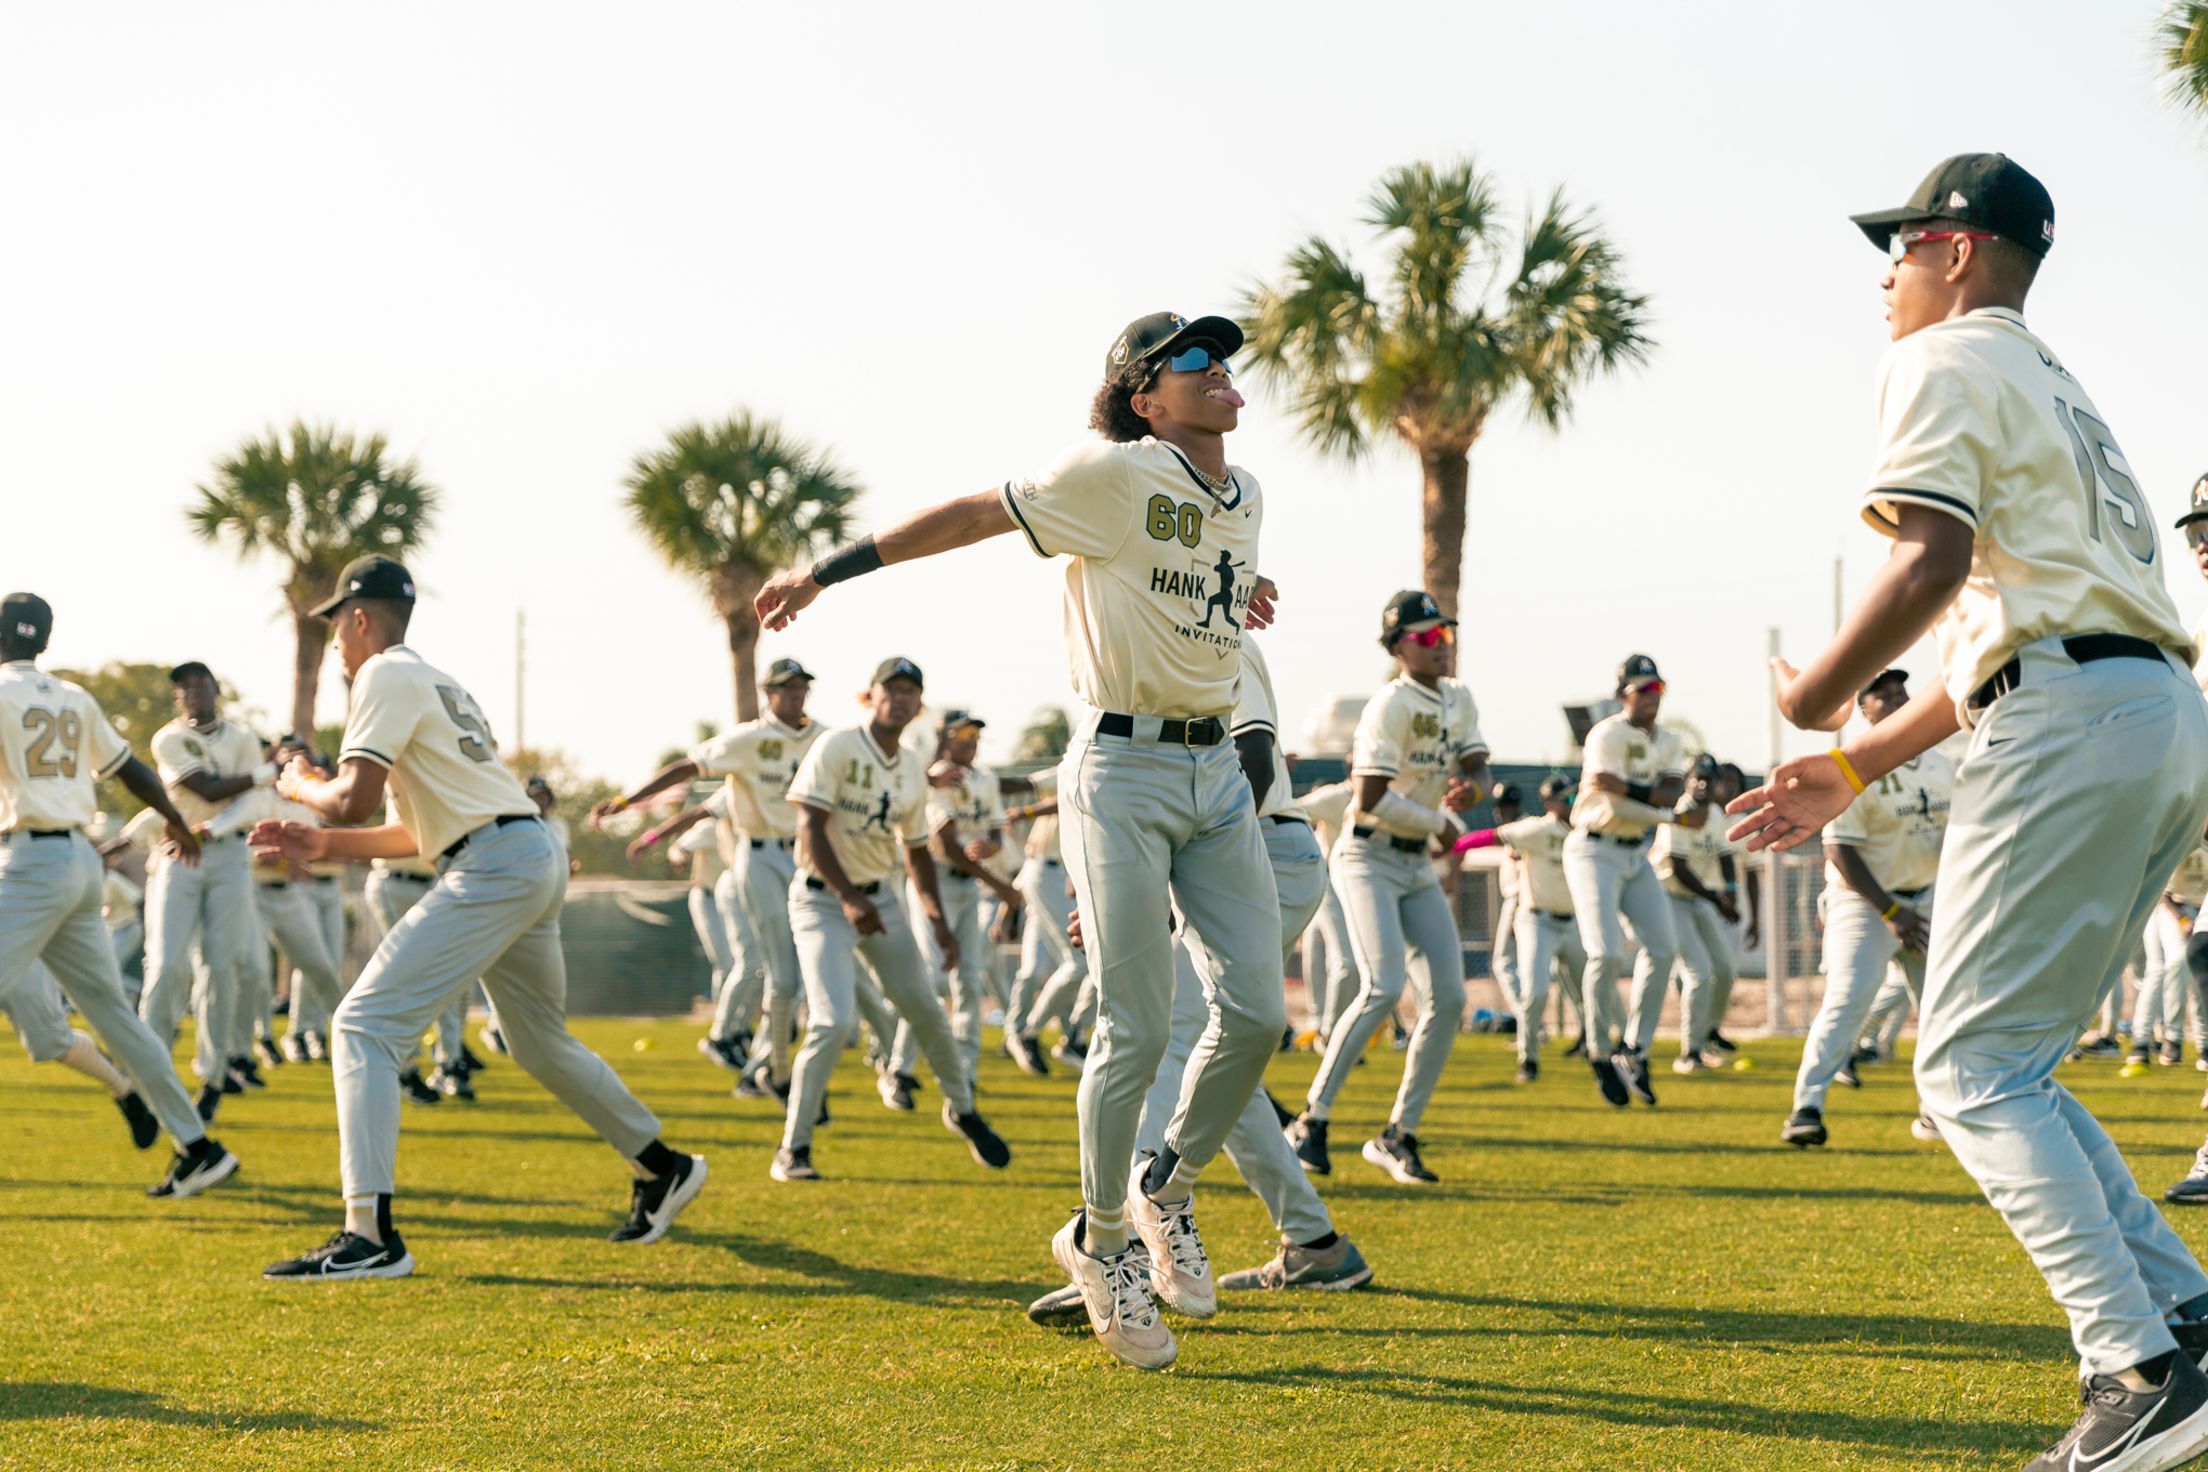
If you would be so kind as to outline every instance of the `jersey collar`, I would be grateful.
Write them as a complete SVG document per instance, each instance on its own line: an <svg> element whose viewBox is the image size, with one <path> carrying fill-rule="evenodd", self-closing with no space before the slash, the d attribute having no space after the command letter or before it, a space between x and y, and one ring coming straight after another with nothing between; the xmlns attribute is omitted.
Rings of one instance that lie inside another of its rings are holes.
<svg viewBox="0 0 2208 1472"><path fill-rule="evenodd" d="M1975 309L1965 314L1966 318L1975 317L1988 317L2009 322L2018 327L2029 330L2022 313L2012 308L1997 306L1988 306Z"/></svg>
<svg viewBox="0 0 2208 1472"><path fill-rule="evenodd" d="M1158 440L1159 445L1167 449L1180 464L1193 484L1222 512L1234 509L1240 505L1243 497L1243 491L1231 465L1228 469L1228 479L1233 495L1231 500L1220 498L1204 480L1191 463L1176 447L1162 440Z"/></svg>

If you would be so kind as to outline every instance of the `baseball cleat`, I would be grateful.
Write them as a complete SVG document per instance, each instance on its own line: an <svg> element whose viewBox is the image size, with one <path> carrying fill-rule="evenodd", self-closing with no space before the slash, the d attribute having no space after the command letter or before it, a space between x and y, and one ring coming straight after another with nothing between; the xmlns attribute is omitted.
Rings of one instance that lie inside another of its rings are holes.
<svg viewBox="0 0 2208 1472"><path fill-rule="evenodd" d="M212 1123L219 1108L223 1092L218 1086L211 1084L204 1085L195 1099L195 1109L203 1123Z"/></svg>
<svg viewBox="0 0 2208 1472"><path fill-rule="evenodd" d="M1311 1117L1306 1113L1293 1121L1283 1132L1304 1171L1310 1175L1325 1176L1332 1174L1327 1145L1328 1121Z"/></svg>
<svg viewBox="0 0 2208 1472"><path fill-rule="evenodd" d="M947 1101L942 1108L942 1120L947 1129L965 1139L976 1162L992 1169L1001 1169L1008 1165L1011 1158L1009 1146L987 1123L978 1112L956 1113Z"/></svg>
<svg viewBox="0 0 2208 1472"><path fill-rule="evenodd" d="M463 1042L460 1051L460 1067L471 1076L487 1070L488 1065Z"/></svg>
<svg viewBox="0 0 2208 1472"><path fill-rule="evenodd" d="M1159 1314L1152 1297L1146 1255L1134 1245L1104 1257L1093 1256L1081 1246L1086 1217L1085 1209L1076 1212L1052 1239L1053 1256L1082 1297L1092 1331L1108 1352L1141 1369L1162 1369L1171 1364L1178 1352L1174 1336Z"/></svg>
<svg viewBox="0 0 2208 1472"><path fill-rule="evenodd" d="M1630 1104L1632 1096L1617 1065L1616 1059L1626 1056L1621 1054L1608 1058L1588 1058L1589 1063L1604 1100L1616 1108L1625 1108Z"/></svg>
<svg viewBox="0 0 2208 1472"><path fill-rule="evenodd" d="M1915 1139L1927 1143L1940 1143L1942 1139L1938 1126L1928 1115L1920 1113L1911 1120L1910 1132Z"/></svg>
<svg viewBox="0 0 2208 1472"><path fill-rule="evenodd" d="M403 1277L412 1273L415 1263L396 1231L387 1243L377 1243L342 1229L322 1246L295 1258L276 1263L263 1270L263 1278L330 1280Z"/></svg>
<svg viewBox="0 0 2208 1472"><path fill-rule="evenodd" d="M399 1082L403 1098L416 1105L435 1105L444 1097L425 1081L417 1068L409 1068L401 1074Z"/></svg>
<svg viewBox="0 0 2208 1472"><path fill-rule="evenodd" d="M2081 1383L2082 1414L2060 1441L2026 1465L2024 1472L2156 1472L2181 1465L2208 1449L2208 1378L2189 1355L2176 1354L2161 1386L2135 1392L2114 1376L2087 1375Z"/></svg>
<svg viewBox="0 0 2208 1472"><path fill-rule="evenodd" d="M1805 1106L1791 1113L1782 1126L1781 1141L1800 1148L1825 1145L1829 1136L1818 1108Z"/></svg>
<svg viewBox="0 0 2208 1472"><path fill-rule="evenodd" d="M1024 1073L1037 1077L1047 1077L1049 1072L1048 1064L1037 1040L1029 1035L1014 1032L1006 1034L1005 1047L1015 1065Z"/></svg>
<svg viewBox="0 0 2208 1472"><path fill-rule="evenodd" d="M626 1221L608 1236L612 1242L654 1243L664 1236L678 1213L695 1198L707 1179L708 1171L705 1156L686 1155L679 1158L675 1168L664 1176L633 1181L630 1213Z"/></svg>
<svg viewBox="0 0 2208 1472"><path fill-rule="evenodd" d="M1620 1080L1630 1097L1647 1106L1654 1107L1658 1101L1649 1080L1644 1060L1636 1052L1621 1051L1612 1055L1611 1062Z"/></svg>
<svg viewBox="0 0 2208 1472"><path fill-rule="evenodd" d="M701 1037L697 1043L698 1052L709 1061L722 1068L742 1073L747 1060L736 1048L732 1040Z"/></svg>
<svg viewBox="0 0 2208 1472"><path fill-rule="evenodd" d="M238 1084L240 1091L265 1089L267 1084L260 1074L258 1063L251 1056L240 1056L229 1061L226 1071L225 1092L231 1092L227 1085L233 1080Z"/></svg>
<svg viewBox="0 0 2208 1472"><path fill-rule="evenodd" d="M1337 1234L1335 1242L1326 1248L1312 1248L1283 1240L1275 1257L1262 1266L1226 1274L1218 1280L1218 1286L1225 1291L1304 1289L1323 1291L1346 1291L1361 1287L1373 1278L1373 1270L1347 1236Z"/></svg>
<svg viewBox="0 0 2208 1472"><path fill-rule="evenodd" d="M1391 1123L1381 1135L1366 1141L1361 1150L1362 1157L1369 1163L1384 1171L1403 1184L1436 1184L1440 1178L1422 1164L1415 1135L1400 1132L1397 1126Z"/></svg>
<svg viewBox="0 0 2208 1472"><path fill-rule="evenodd" d="M1538 1060L1531 1058L1521 1058L1517 1064L1514 1077L1516 1082L1522 1084L1529 1084L1538 1080L1540 1066Z"/></svg>
<svg viewBox="0 0 2208 1472"><path fill-rule="evenodd" d="M2204 1143L2196 1155L2192 1166L2186 1176L2165 1191L2165 1200L2174 1204L2197 1204L2208 1203L2208 1143Z"/></svg>
<svg viewBox="0 0 2208 1472"><path fill-rule="evenodd" d="M1727 1054L1732 1054L1738 1051L1737 1044L1726 1038L1717 1030L1713 1028L1708 1036L1708 1045L1718 1051Z"/></svg>
<svg viewBox="0 0 2208 1472"><path fill-rule="evenodd" d="M812 1163L809 1146L778 1149L770 1168L770 1178L783 1182L818 1181L823 1178Z"/></svg>
<svg viewBox="0 0 2208 1472"><path fill-rule="evenodd" d="M1863 1086L1855 1062L1852 1058L1840 1066L1834 1075L1834 1081L1852 1089L1859 1089Z"/></svg>
<svg viewBox="0 0 2208 1472"><path fill-rule="evenodd" d="M273 1037L265 1035L255 1037L254 1050L260 1062L271 1068L280 1067L288 1060Z"/></svg>
<svg viewBox="0 0 2208 1472"><path fill-rule="evenodd" d="M1151 1199L1143 1189L1144 1174L1153 1154L1139 1151L1134 1163L1128 1198L1128 1219L1131 1232L1140 1239L1147 1256L1150 1287L1155 1299L1169 1309L1192 1318L1210 1318L1217 1312L1216 1293L1209 1263L1193 1218L1193 1197L1168 1206Z"/></svg>
<svg viewBox="0 0 2208 1472"><path fill-rule="evenodd" d="M1086 1325L1088 1318L1087 1308L1080 1289L1070 1284L1036 1298L1027 1306L1026 1315L1032 1323L1047 1327L1070 1327Z"/></svg>
<svg viewBox="0 0 2208 1472"><path fill-rule="evenodd" d="M160 1137L159 1123L139 1094L134 1089L115 1101L128 1126L134 1146L141 1150L149 1149Z"/></svg>
<svg viewBox="0 0 2208 1472"><path fill-rule="evenodd" d="M897 1112L912 1112L915 1107L913 1095L917 1083L908 1075L884 1071L877 1076L877 1091L885 1107Z"/></svg>
<svg viewBox="0 0 2208 1472"><path fill-rule="evenodd" d="M197 1195L230 1178L238 1168L239 1162L235 1156L210 1137L204 1136L174 1156L163 1179L145 1190L148 1196L158 1198L185 1198Z"/></svg>

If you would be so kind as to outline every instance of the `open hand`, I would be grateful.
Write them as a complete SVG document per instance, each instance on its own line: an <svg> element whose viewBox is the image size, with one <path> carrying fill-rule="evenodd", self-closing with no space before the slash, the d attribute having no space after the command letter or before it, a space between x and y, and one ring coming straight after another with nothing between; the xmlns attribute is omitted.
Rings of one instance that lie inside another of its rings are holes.
<svg viewBox="0 0 2208 1472"><path fill-rule="evenodd" d="M248 842L258 857L295 864L317 861L327 857L328 831L317 826L291 821L264 821L255 825L248 836Z"/></svg>
<svg viewBox="0 0 2208 1472"><path fill-rule="evenodd" d="M1256 580L1252 593L1245 606L1245 628L1260 630L1270 627L1276 618L1276 605L1279 594L1278 586L1269 578L1261 575Z"/></svg>
<svg viewBox="0 0 2208 1472"><path fill-rule="evenodd" d="M812 578L809 570L790 570L778 574L769 580L754 599L754 611L763 626L770 630L781 630L793 622L798 613L824 591Z"/></svg>
<svg viewBox="0 0 2208 1472"><path fill-rule="evenodd" d="M195 867L200 861L201 841L198 833L187 826L167 821L164 826L168 842L168 859Z"/></svg>
<svg viewBox="0 0 2208 1472"><path fill-rule="evenodd" d="M1736 841L1746 840L1749 851L1789 851L1812 839L1825 825L1845 812L1856 794L1837 763L1828 752L1786 761L1772 770L1764 784L1741 795L1726 806L1728 813L1742 819L1730 828L1727 836Z"/></svg>

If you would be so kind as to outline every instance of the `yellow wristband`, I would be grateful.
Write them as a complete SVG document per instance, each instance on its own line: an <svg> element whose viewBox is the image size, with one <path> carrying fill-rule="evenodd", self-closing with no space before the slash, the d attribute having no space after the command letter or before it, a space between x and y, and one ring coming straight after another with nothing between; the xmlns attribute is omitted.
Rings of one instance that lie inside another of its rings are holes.
<svg viewBox="0 0 2208 1472"><path fill-rule="evenodd" d="M1866 785L1841 748L1834 747L1829 754L1854 792L1860 795L1866 791Z"/></svg>
<svg viewBox="0 0 2208 1472"><path fill-rule="evenodd" d="M1883 913L1882 919L1890 922L1897 915L1901 905L1899 901L1892 901Z"/></svg>
<svg viewBox="0 0 2208 1472"><path fill-rule="evenodd" d="M631 805L627 797L618 795L611 800L611 812L618 813L628 810Z"/></svg>

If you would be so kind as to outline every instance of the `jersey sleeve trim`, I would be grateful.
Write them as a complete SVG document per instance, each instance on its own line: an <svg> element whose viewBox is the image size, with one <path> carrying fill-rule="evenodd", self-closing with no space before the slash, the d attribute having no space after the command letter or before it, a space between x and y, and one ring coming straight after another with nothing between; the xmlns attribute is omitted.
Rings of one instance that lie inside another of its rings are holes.
<svg viewBox="0 0 2208 1472"><path fill-rule="evenodd" d="M358 757L368 760L388 770L395 767L394 759L376 750L362 746L351 746L343 749L339 755L340 763L349 758Z"/></svg>
<svg viewBox="0 0 2208 1472"><path fill-rule="evenodd" d="M97 770L96 777L103 780L112 777L132 759L133 753L127 743L116 757L105 766Z"/></svg>
<svg viewBox="0 0 2208 1472"><path fill-rule="evenodd" d="M1277 727L1273 721L1254 717L1230 726L1229 735L1238 736L1246 732L1259 731L1277 735Z"/></svg>
<svg viewBox="0 0 2208 1472"><path fill-rule="evenodd" d="M999 491L1000 499L1006 510L1020 529L1036 555L1047 559L1053 556L1040 542L1034 530L1017 505L1017 496L1013 482L1007 481Z"/></svg>
<svg viewBox="0 0 2208 1472"><path fill-rule="evenodd" d="M1874 529L1889 535L1899 529L1898 515L1890 508L1905 504L1919 505L1947 513L1974 529L1979 525L1975 511L1963 499L1939 492L1901 488L1879 488L1865 498L1862 510L1863 517Z"/></svg>

